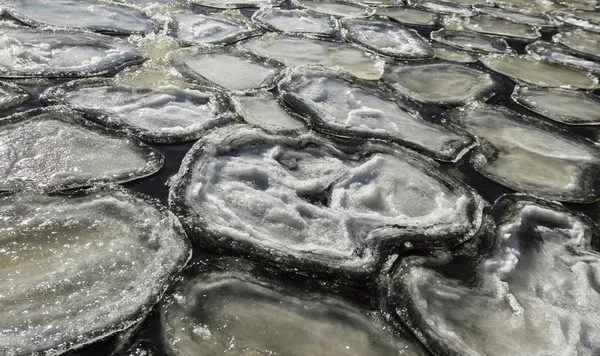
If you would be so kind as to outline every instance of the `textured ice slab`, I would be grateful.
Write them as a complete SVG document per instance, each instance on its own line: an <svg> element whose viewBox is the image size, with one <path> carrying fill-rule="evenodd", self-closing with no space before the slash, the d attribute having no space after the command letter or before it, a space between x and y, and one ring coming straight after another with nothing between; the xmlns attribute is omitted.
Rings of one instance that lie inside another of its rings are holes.
<svg viewBox="0 0 600 356"><path fill-rule="evenodd" d="M513 100L530 110L553 120L570 125L600 125L600 97L589 93L578 91L558 89L549 89L522 87L516 86L512 96Z"/></svg>
<svg viewBox="0 0 600 356"><path fill-rule="evenodd" d="M346 38L380 54L400 59L414 59L412 60L431 58L434 56L434 52L427 40L421 37L415 30L407 28L395 22L382 18L371 18L367 19L359 18L347 18L339 21L343 28L342 32Z"/></svg>
<svg viewBox="0 0 600 356"><path fill-rule="evenodd" d="M465 186L441 173L433 163L406 150L355 146L343 152L311 134L293 138L288 135L269 135L258 129L236 126L216 131L202 139L188 152L171 188L169 199L170 206L180 217L190 236L198 245L215 250L244 254L288 270L331 277L353 284L373 277L380 259L395 250L416 247L430 248L454 245L471 237L481 224L481 200Z"/></svg>
<svg viewBox="0 0 600 356"><path fill-rule="evenodd" d="M78 0L9 0L4 5L7 13L22 22L35 27L50 26L84 29L100 32L123 34L143 34L153 30L153 23L147 15L140 11L133 8L103 1L93 0L82 1Z"/></svg>
<svg viewBox="0 0 600 356"><path fill-rule="evenodd" d="M267 131L277 132L298 131L304 131L308 128L301 119L287 111L271 93L266 94L251 96L239 96L234 98L238 111L241 115L246 123L257 126Z"/></svg>
<svg viewBox="0 0 600 356"><path fill-rule="evenodd" d="M343 43L317 40L272 34L268 34L256 39L252 39L241 46L259 55L281 61L290 66L321 65L321 66L339 68L347 71L357 77L362 79L375 80L379 79L383 73L383 62L370 56L363 51Z"/></svg>
<svg viewBox="0 0 600 356"><path fill-rule="evenodd" d="M581 58L579 54L563 46L540 41L531 44L526 47L526 51L530 54L536 54L544 57L549 60L557 63L576 67L580 69L587 70L600 73L600 63L597 61Z"/></svg>
<svg viewBox="0 0 600 356"><path fill-rule="evenodd" d="M223 9L242 8L259 8L264 7L270 5L275 6L279 6L284 0L187 0L191 3L207 7Z"/></svg>
<svg viewBox="0 0 600 356"><path fill-rule="evenodd" d="M473 103L456 111L453 118L478 139L480 146L472 157L472 162L477 170L488 178L515 190L530 193L545 199L569 202L592 202L600 199L600 149L590 141L580 136L569 133L535 118L521 115L506 108L478 103Z"/></svg>
<svg viewBox="0 0 600 356"><path fill-rule="evenodd" d="M600 34L587 31L577 30L560 33L553 37L553 41L569 48L585 56L590 56L596 61L600 61Z"/></svg>
<svg viewBox="0 0 600 356"><path fill-rule="evenodd" d="M162 325L161 338L169 353L178 356L207 355L277 355L296 356L317 355L321 356L346 355L374 356L421 355L427 354L416 340L404 333L394 335L377 310L371 306L349 301L353 294L361 292L348 288L340 288L345 297L327 292L313 282L305 279L284 279L281 272L252 265L245 261L237 259L228 263L221 261L204 261L185 272L186 281L181 281L175 289L173 295L161 304L160 312Z"/></svg>
<svg viewBox="0 0 600 356"><path fill-rule="evenodd" d="M447 31L442 29L437 31L431 32L430 36L432 40L441 44L461 50L476 53L481 53L485 54L490 53L508 53L513 52L512 48L502 39L492 37L461 32Z"/></svg>
<svg viewBox="0 0 600 356"><path fill-rule="evenodd" d="M261 57L251 53L235 49L210 49L188 48L178 50L170 53L168 58L181 74L199 83L212 86L234 92L243 92L264 89L269 89L275 86L281 72L284 68L284 65L272 59Z"/></svg>
<svg viewBox="0 0 600 356"><path fill-rule="evenodd" d="M450 47L446 46L436 43L432 45L435 54L435 58L441 59L447 61L462 63L473 63L477 62L477 57L476 59L475 54Z"/></svg>
<svg viewBox="0 0 600 356"><path fill-rule="evenodd" d="M366 17L373 14L374 10L366 6L359 4L345 1L325 0L292 0L292 4L309 10L318 13L340 17Z"/></svg>
<svg viewBox="0 0 600 356"><path fill-rule="evenodd" d="M564 10L564 6L561 5L554 1L540 0L494 0L493 3L498 7L503 9L507 9L515 11L521 10L536 14L546 14L551 11L558 10Z"/></svg>
<svg viewBox="0 0 600 356"><path fill-rule="evenodd" d="M500 88L500 84L489 74L479 70L470 68L463 65L444 63L435 63L420 65L391 65L387 68L383 79L397 93L412 100L424 103L443 105L462 105L471 100L485 101L495 94Z"/></svg>
<svg viewBox="0 0 600 356"><path fill-rule="evenodd" d="M16 85L8 82L4 82L0 81L0 110L4 110L18 106L22 104L28 100L30 96L28 92Z"/></svg>
<svg viewBox="0 0 600 356"><path fill-rule="evenodd" d="M450 1L434 0L408 0L407 3L411 6L420 9L440 14L450 15L469 16L473 15L474 12L470 4L463 4L459 2ZM473 3L480 3L480 1L473 1Z"/></svg>
<svg viewBox="0 0 600 356"><path fill-rule="evenodd" d="M597 10L595 11L555 11L551 13L554 18L564 23L584 29L596 32L600 32L600 14Z"/></svg>
<svg viewBox="0 0 600 356"><path fill-rule="evenodd" d="M498 226L494 234L487 238L480 254L461 256L446 265L442 262L413 259L403 263L394 271L388 291L388 299L396 313L434 354L464 355L594 355L600 350L600 294L597 277L600 273L600 255L590 246L599 236L597 227L586 217L571 212L557 204L551 204L518 195L503 197L496 202L492 212ZM458 278L445 275L443 269L454 266L469 270L471 275L466 278Z"/></svg>
<svg viewBox="0 0 600 356"><path fill-rule="evenodd" d="M490 69L501 74L505 75L518 82L530 84L543 87L559 87L579 89L599 89L600 85L596 76L590 74L589 72L552 62L542 57L527 55L488 55L479 58L480 62Z"/></svg>
<svg viewBox="0 0 600 356"><path fill-rule="evenodd" d="M301 9L283 10L276 8L269 7L258 11L252 16L252 20L260 24L267 29L278 31L288 35L303 35L321 37L332 37L336 35L337 31L337 23L334 17L330 15L321 14L306 10Z"/></svg>
<svg viewBox="0 0 600 356"><path fill-rule="evenodd" d="M102 35L85 32L58 30L43 30L24 28L16 28L0 27L0 77L85 77L106 74L117 70L124 65L141 60L140 52L132 46L121 40Z"/></svg>
<svg viewBox="0 0 600 356"><path fill-rule="evenodd" d="M279 87L281 95L286 102L310 119L314 129L331 135L359 139L375 139L391 140L441 160L453 161L467 151L472 143L471 138L451 128L424 120L415 108L379 90L376 85L360 81L338 72L308 69L295 71L280 83Z"/></svg>
<svg viewBox="0 0 600 356"><path fill-rule="evenodd" d="M183 13L178 13L173 16L173 33L176 38L184 44L191 45L197 44L204 45L226 45L260 34L261 31L250 23L239 21L232 16L217 13L209 14Z"/></svg>
<svg viewBox="0 0 600 356"><path fill-rule="evenodd" d="M480 6L474 6L478 13L482 13L497 18L516 23L526 24L543 28L554 28L559 26L559 22L555 20L546 14L537 14L524 10L520 10L516 9L512 10L488 6L484 5Z"/></svg>
<svg viewBox="0 0 600 356"><path fill-rule="evenodd" d="M126 86L113 79L95 79L78 80L49 89L41 96L45 102L53 105L62 104L83 112L89 118L105 126L127 131L147 141L162 143L182 142L197 139L210 129L233 122L235 117L233 105L226 95L197 88L183 88L171 85L158 87L153 89L137 89Z"/></svg>
<svg viewBox="0 0 600 356"><path fill-rule="evenodd" d="M69 349L78 347L128 327L140 320L159 299L171 278L188 260L190 253L189 244L178 220L164 208L132 195L120 189L105 189L70 195L42 195L26 192L0 197L0 249L2 272L0 279L0 305L0 352L5 355L59 354Z"/></svg>
<svg viewBox="0 0 600 356"><path fill-rule="evenodd" d="M465 29L477 33L497 36L513 40L517 40L531 42L541 37L540 32L534 27L530 25L516 23L500 19L485 15L477 15L464 19L460 25Z"/></svg>
<svg viewBox="0 0 600 356"><path fill-rule="evenodd" d="M0 120L0 190L12 190L19 189L26 185L36 185L49 190L60 189L67 189L91 185L100 182L125 182L151 175L163 166L163 156L135 139L118 134L88 121L76 113L65 108L50 107L13 115Z"/></svg>
<svg viewBox="0 0 600 356"><path fill-rule="evenodd" d="M407 26L422 26L427 27L436 26L439 22L439 16L432 12L410 8L400 7L387 7L385 8L377 9L377 15L386 16L395 21Z"/></svg>

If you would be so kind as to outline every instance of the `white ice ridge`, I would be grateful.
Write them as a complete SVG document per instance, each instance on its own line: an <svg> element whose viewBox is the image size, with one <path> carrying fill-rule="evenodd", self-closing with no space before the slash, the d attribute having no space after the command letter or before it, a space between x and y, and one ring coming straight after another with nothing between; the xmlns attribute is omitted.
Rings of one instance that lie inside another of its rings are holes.
<svg viewBox="0 0 600 356"><path fill-rule="evenodd" d="M250 22L238 20L235 15L226 13L220 14L215 13L211 14L201 14L186 12L177 13L173 16L174 24L174 36L181 42L185 44L216 45L224 45L233 43L258 34L261 32L257 27L252 25ZM241 13L237 15L241 18Z"/></svg>
<svg viewBox="0 0 600 356"><path fill-rule="evenodd" d="M84 112L91 119L104 125L128 131L149 142L181 142L197 139L205 134L205 132L217 126L233 122L235 118L234 108L228 95L195 87L182 88L171 84L149 89L136 89L120 84L119 80L94 78L70 82L66 84L48 89L42 96L43 101L52 104L62 104Z"/></svg>
<svg viewBox="0 0 600 356"><path fill-rule="evenodd" d="M345 153L308 134L297 139L267 134L243 125L214 132L199 141L188 153L170 191L170 205L179 215L197 243L204 246L249 254L285 268L318 271L340 274L345 280L354 275L365 277L371 274L380 256L394 249L412 247L426 248L453 245L472 236L481 224L481 199L464 185L440 173L434 164L405 150L389 150L359 158L358 154Z"/></svg>
<svg viewBox="0 0 600 356"><path fill-rule="evenodd" d="M107 36L86 32L63 30L44 30L25 28L16 28L0 27L0 77L16 78L21 77L85 77L101 75L111 73L128 64L142 59L140 52L133 46L121 40Z"/></svg>
<svg viewBox="0 0 600 356"><path fill-rule="evenodd" d="M443 15L453 15L457 16L468 17L474 14L474 11L471 5L485 3L485 0L477 0L459 1L429 0L408 0L407 2L409 6Z"/></svg>
<svg viewBox="0 0 600 356"><path fill-rule="evenodd" d="M252 20L256 22L265 28L278 31L290 35L302 35L320 37L334 37L337 31L337 23L334 17L330 15L321 14L302 9L286 10L282 10L277 8L267 7L253 13Z"/></svg>
<svg viewBox="0 0 600 356"><path fill-rule="evenodd" d="M469 275L462 279L449 278L442 273L444 266L415 261L404 262L394 273L388 298L398 314L434 353L458 355L524 355L531 356L554 355L597 355L600 351L600 254L590 247L591 240L598 238L598 228L588 219L570 212L558 204L551 204L521 196L501 198L494 208L498 227L486 245L494 247L480 255L472 255L473 265Z"/></svg>
<svg viewBox="0 0 600 356"><path fill-rule="evenodd" d="M174 273L184 265L190 256L189 243L178 220L168 211L120 189L111 188L70 195L42 195L26 192L0 197L0 204L0 313L0 354L17 356L35 354L56 355L99 339L128 327L142 318L159 299Z"/></svg>
<svg viewBox="0 0 600 356"><path fill-rule="evenodd" d="M63 107L51 107L43 109L37 109L13 115L0 121L0 190L15 190L31 185L50 190L83 187L100 182L127 182L153 174L163 166L164 159L160 154L136 139L119 134L86 120L79 114Z"/></svg>
<svg viewBox="0 0 600 356"><path fill-rule="evenodd" d="M22 104L27 101L30 97L29 93L25 90L14 84L9 82L4 82L0 81L0 110L4 110L21 105Z"/></svg>

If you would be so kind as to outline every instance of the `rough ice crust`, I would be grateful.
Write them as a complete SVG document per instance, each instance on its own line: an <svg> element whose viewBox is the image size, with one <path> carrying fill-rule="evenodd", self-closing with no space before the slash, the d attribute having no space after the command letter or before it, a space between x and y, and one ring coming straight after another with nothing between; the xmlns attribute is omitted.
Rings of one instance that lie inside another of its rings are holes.
<svg viewBox="0 0 600 356"><path fill-rule="evenodd" d="M107 36L86 32L59 30L44 30L25 28L16 28L0 27L0 77L16 78L21 77L85 77L102 75L114 72L125 65L142 60L140 52L133 46L121 40Z"/></svg>
<svg viewBox="0 0 600 356"><path fill-rule="evenodd" d="M357 80L340 72L306 69L294 71L279 84L279 90L285 102L310 119L314 129L331 135L360 140L369 139L378 139L394 141L443 161L454 161L468 150L473 142L469 136L450 127L424 120L415 108L385 93L372 84Z"/></svg>
<svg viewBox="0 0 600 356"><path fill-rule="evenodd" d="M87 29L97 32L124 34L142 34L152 31L154 26L149 17L144 13L134 8L98 0L88 0L84 2L76 0L9 0L4 4L0 3L8 14L22 22L35 27L50 26L69 28Z"/></svg>
<svg viewBox="0 0 600 356"><path fill-rule="evenodd" d="M496 36L514 40L518 40L528 42L532 42L541 37L540 33L534 26L516 23L500 19L485 15L476 15L465 19L461 22L461 26L465 29L472 32Z"/></svg>
<svg viewBox="0 0 600 356"><path fill-rule="evenodd" d="M6 110L18 106L22 104L28 100L30 96L28 92L16 85L8 82L4 82L0 81L0 110Z"/></svg>
<svg viewBox="0 0 600 356"><path fill-rule="evenodd" d="M551 13L551 16L560 21L567 24L581 28L587 30L596 32L600 32L600 15L597 10L595 11L555 11Z"/></svg>
<svg viewBox="0 0 600 356"><path fill-rule="evenodd" d="M173 66L184 76L202 84L233 92L246 92L273 88L280 77L281 71L286 67L279 62L244 51L235 49L214 49L204 50L197 48L187 48L171 52L168 57Z"/></svg>
<svg viewBox="0 0 600 356"><path fill-rule="evenodd" d="M545 199L569 202L593 202L600 199L600 149L590 141L582 137L565 131L535 118L521 115L503 107L482 104L476 102L455 111L452 119L476 137L480 144L472 160L477 171L495 181L518 191L530 193Z"/></svg>
<svg viewBox="0 0 600 356"><path fill-rule="evenodd" d="M302 9L284 10L276 8L268 7L258 11L252 16L252 20L264 27L268 29L278 31L288 35L303 35L315 37L334 37L337 32L337 24L335 18L330 15L321 14Z"/></svg>
<svg viewBox="0 0 600 356"><path fill-rule="evenodd" d="M378 312L364 306L348 302L343 297L313 289L305 289L306 281L302 281L302 289L277 279L273 274L266 278L256 271L239 271L240 264L248 263L237 259L230 270L217 270L214 266L199 268L195 266L186 272L187 280L179 284L171 297L161 304L161 338L169 355L182 356L211 355L272 355L303 356L310 355L329 356L336 355L391 356L404 355L408 356L425 355L424 349L411 337L390 333L390 327L383 321Z"/></svg>
<svg viewBox="0 0 600 356"><path fill-rule="evenodd" d="M441 30L430 32L430 38L434 41L450 47L469 52L482 54L493 53L512 53L513 49L509 46L505 40L488 36L471 34L466 32L461 32L447 31L444 29Z"/></svg>
<svg viewBox="0 0 600 356"><path fill-rule="evenodd" d="M318 13L342 18L345 17L366 17L371 15L374 13L374 9L364 5L345 1L327 0L292 0L291 3L299 7Z"/></svg>
<svg viewBox="0 0 600 356"><path fill-rule="evenodd" d="M0 190L16 190L31 185L50 190L67 189L89 186L101 182L126 182L148 176L158 171L163 165L164 159L159 153L135 139L117 133L84 119L80 114L62 107L50 107L43 109L37 109L0 119Z"/></svg>
<svg viewBox="0 0 600 356"><path fill-rule="evenodd" d="M387 7L383 8L377 9L377 15L386 16L395 21L404 25L415 26L436 26L439 22L439 17L436 13L403 7Z"/></svg>
<svg viewBox="0 0 600 356"><path fill-rule="evenodd" d="M0 303L3 307L0 311L0 351L3 355L58 354L94 341L130 326L142 318L159 299L174 273L184 265L190 256L189 244L178 220L168 211L120 189L104 189L73 195L42 195L26 192L0 197L0 254L2 258L0 280Z"/></svg>
<svg viewBox="0 0 600 356"><path fill-rule="evenodd" d="M414 59L412 60L432 58L434 55L431 45L414 30L405 27L395 22L382 18L371 18L367 19L359 18L350 18L340 20L343 30L342 32L346 38L380 54L400 59Z"/></svg>
<svg viewBox="0 0 600 356"><path fill-rule="evenodd" d="M267 134L258 129L240 126L218 130L200 140L188 153L170 190L169 205L180 217L190 235L197 244L214 250L244 254L284 269L332 277L353 284L372 278L378 264L384 256L397 249L452 246L473 236L481 223L481 200L476 194L460 183L441 174L436 167L419 156L403 150L390 150L370 155L359 146L354 148L352 153L343 152L308 134L295 139Z"/></svg>
<svg viewBox="0 0 600 356"><path fill-rule="evenodd" d="M271 93L266 93L261 95L247 96L239 96L234 98L238 111L246 123L259 127L269 132L274 132L307 131L307 125L295 115L293 115L284 108Z"/></svg>
<svg viewBox="0 0 600 356"><path fill-rule="evenodd" d="M539 41L531 44L526 47L527 54L543 56L548 60L554 62L564 65L576 67L576 68L593 72L600 73L600 62L598 61L582 58L580 54L572 50L561 45L560 45Z"/></svg>
<svg viewBox="0 0 600 356"><path fill-rule="evenodd" d="M483 13L490 16L512 22L524 24L544 28L553 28L558 27L559 23L555 20L546 14L538 14L523 10L514 9L514 10L492 7L488 5L475 5L474 7L478 13Z"/></svg>
<svg viewBox="0 0 600 356"><path fill-rule="evenodd" d="M226 45L260 34L260 30L248 22L235 21L232 16L220 14L177 13L173 16L174 24L174 36L182 43L188 45L193 45L197 44L204 45Z"/></svg>
<svg viewBox="0 0 600 356"><path fill-rule="evenodd" d="M419 102L441 105L462 105L471 100L485 101L496 93L500 88L499 83L489 74L479 70L456 64L440 63L435 64L413 65L396 65L388 67L384 75L384 80L394 91L403 96Z"/></svg>
<svg viewBox="0 0 600 356"><path fill-rule="evenodd" d="M224 9L243 8L260 8L271 5L274 6L279 6L284 0L188 0L188 2L202 6L214 8Z"/></svg>
<svg viewBox="0 0 600 356"><path fill-rule="evenodd" d="M468 280L450 278L443 274L444 265L426 266L427 262L415 260L403 263L394 273L388 292L388 298L396 311L433 353L452 355L594 355L600 353L600 292L597 279L600 274L600 255L590 247L591 240L598 238L598 230L589 219L568 211L560 205L546 203L522 196L506 196L496 202L493 212L498 227L494 235L488 238L493 246L477 256L468 255L473 264L472 275Z"/></svg>
<svg viewBox="0 0 600 356"><path fill-rule="evenodd" d="M553 36L553 41L570 49L584 56L591 57L596 61L600 61L600 33L595 33L587 31L575 30L574 31L562 32Z"/></svg>
<svg viewBox="0 0 600 356"><path fill-rule="evenodd" d="M161 86L154 89L135 89L121 84L115 79L94 79L74 81L48 89L42 96L43 101L53 105L62 104L83 112L89 118L103 125L130 132L146 141L161 143L172 142L182 142L197 139L204 135L206 131L215 127L233 122L235 118L234 109L229 97L220 93L198 88L183 88L172 85Z"/></svg>

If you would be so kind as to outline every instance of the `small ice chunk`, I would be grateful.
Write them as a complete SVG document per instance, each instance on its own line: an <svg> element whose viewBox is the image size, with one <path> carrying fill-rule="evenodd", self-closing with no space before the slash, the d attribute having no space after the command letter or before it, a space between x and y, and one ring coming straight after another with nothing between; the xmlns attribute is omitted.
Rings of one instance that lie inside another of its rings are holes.
<svg viewBox="0 0 600 356"><path fill-rule="evenodd" d="M432 12L403 7L384 7L386 8L377 9L377 15L386 16L395 21L407 26L415 26L432 27L439 24L439 16L435 13Z"/></svg>
<svg viewBox="0 0 600 356"><path fill-rule="evenodd" d="M318 13L340 17L368 17L374 13L374 9L359 3L354 3L346 1L328 0L292 0L291 2L296 6Z"/></svg>
<svg viewBox="0 0 600 356"><path fill-rule="evenodd" d="M234 98L238 110L246 123L257 126L267 131L281 132L290 131L305 131L307 128L305 123L300 119L286 110L271 93L252 96L239 96Z"/></svg>
<svg viewBox="0 0 600 356"><path fill-rule="evenodd" d="M271 5L272 6L278 6L282 4L284 0L188 0L190 3L212 8L224 9L241 8L260 8Z"/></svg>
<svg viewBox="0 0 600 356"><path fill-rule="evenodd" d="M484 5L475 5L474 7L478 13L482 13L497 18L512 22L517 23L544 28L552 29L558 27L559 23L547 14L537 14L526 10L514 9L513 10L493 7Z"/></svg>
<svg viewBox="0 0 600 356"><path fill-rule="evenodd" d="M471 5L485 3L485 0L472 0L457 2L459 1L429 0L408 0L408 5L415 8L439 14L447 15L470 16L474 14L474 12Z"/></svg>
<svg viewBox="0 0 600 356"><path fill-rule="evenodd" d="M99 182L126 182L148 176L158 171L163 165L164 159L159 153L135 139L112 131L88 121L77 113L62 107L49 107L12 115L0 121L0 190L15 190L31 184L50 190L75 188L89 186Z"/></svg>
<svg viewBox="0 0 600 356"><path fill-rule="evenodd" d="M599 61L580 58L581 54L578 53L563 46L545 42L539 41L528 45L526 48L527 53L544 57L550 61L569 66L573 66L583 70L588 70L593 72L600 73L600 65Z"/></svg>
<svg viewBox="0 0 600 356"><path fill-rule="evenodd" d="M239 21L236 17L232 15L212 13L210 14L201 14L186 12L177 13L173 16L174 36L184 44L193 45L197 44L202 45L227 45L259 34L262 32L250 23Z"/></svg>
<svg viewBox="0 0 600 356"><path fill-rule="evenodd" d="M553 41L570 49L584 56L588 56L592 58L596 61L600 61L600 33L595 33L587 31L577 30L559 33L553 36Z"/></svg>
<svg viewBox="0 0 600 356"><path fill-rule="evenodd" d="M454 112L453 119L477 138L480 144L472 158L476 170L490 179L521 192L527 192L546 199L570 202L592 202L600 199L600 149L590 141L580 136L560 130L556 127L533 117L523 116L506 108L474 102Z"/></svg>
<svg viewBox="0 0 600 356"><path fill-rule="evenodd" d="M516 40L526 42L532 42L541 37L540 33L536 27L529 25L516 23L485 15L476 15L462 20L461 25L466 30L477 33L496 36L511 40Z"/></svg>
<svg viewBox="0 0 600 356"><path fill-rule="evenodd" d="M596 32L600 32L600 14L597 10L595 11L553 11L550 15L556 19L566 24L581 28L587 30Z"/></svg>
<svg viewBox="0 0 600 356"><path fill-rule="evenodd" d="M337 32L337 23L334 17L330 15L321 14L302 9L283 10L276 8L268 7L258 11L252 16L252 20L258 23L268 29L278 31L288 35L303 35L321 37L334 37Z"/></svg>
<svg viewBox="0 0 600 356"><path fill-rule="evenodd" d="M410 59L414 60L430 58L434 57L434 52L427 40L421 37L415 30L407 28L395 22L382 18L371 18L367 19L359 18L350 18L339 20L343 28L343 33L346 38L380 54L400 59Z"/></svg>
<svg viewBox="0 0 600 356"><path fill-rule="evenodd" d="M30 97L29 93L15 84L8 82L4 82L0 81L0 110L6 110L20 105L27 101Z"/></svg>
<svg viewBox="0 0 600 356"><path fill-rule="evenodd" d="M26 192L1 196L0 201L0 253L3 271L0 275L0 348L3 355L57 355L73 348L77 348L132 326L150 311L170 282L172 275L180 270L190 257L189 243L178 220L167 209L130 194L122 189L111 188L70 195L42 195Z"/></svg>
<svg viewBox="0 0 600 356"><path fill-rule="evenodd" d="M439 43L450 47L469 52L481 54L494 53L509 53L513 52L512 48L507 44L505 40L488 36L456 31L447 31L442 29L437 31L431 32L430 36L432 40Z"/></svg>
<svg viewBox="0 0 600 356"><path fill-rule="evenodd" d="M496 93L500 87L499 83L488 73L462 65L445 63L436 63L420 65L390 65L386 70L383 80L399 94L413 100L425 103L441 105L463 105L467 102L473 100L485 101Z"/></svg>

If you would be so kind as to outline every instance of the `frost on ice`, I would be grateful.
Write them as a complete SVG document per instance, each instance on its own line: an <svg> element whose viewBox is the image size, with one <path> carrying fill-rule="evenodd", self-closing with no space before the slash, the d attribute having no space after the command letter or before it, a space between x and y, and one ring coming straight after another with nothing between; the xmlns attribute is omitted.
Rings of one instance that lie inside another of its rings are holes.
<svg viewBox="0 0 600 356"><path fill-rule="evenodd" d="M21 77L87 77L108 74L116 71L127 64L138 62L142 59L140 52L133 46L121 40L107 36L86 32L63 30L44 30L25 28L16 28L0 27L0 77L16 78Z"/></svg>
<svg viewBox="0 0 600 356"><path fill-rule="evenodd" d="M569 202L593 202L600 199L600 149L593 142L532 117L524 116L503 107L489 105L478 103L473 103L454 112L453 118L478 139L480 145L472 159L473 165L480 173L493 180L518 191L530 193L545 199Z"/></svg>
<svg viewBox="0 0 600 356"><path fill-rule="evenodd" d="M162 167L164 159L160 154L133 138L124 136L86 120L79 114L65 108L51 107L43 109L37 109L0 119L0 190L16 190L30 185L39 186L49 190L74 188L88 186L100 182L127 182L153 174Z"/></svg>
<svg viewBox="0 0 600 356"><path fill-rule="evenodd" d="M382 18L371 18L367 19L359 18L349 18L340 20L343 29L343 33L349 40L357 43L374 52L399 59L412 59L414 60L432 58L434 54L433 50L428 42L418 34L415 30L407 28L395 22Z"/></svg>
<svg viewBox="0 0 600 356"><path fill-rule="evenodd" d="M296 6L318 13L340 17L366 17L373 14L374 10L367 6L356 3L346 1L326 0L292 0L291 2Z"/></svg>
<svg viewBox="0 0 600 356"><path fill-rule="evenodd" d="M178 13L173 16L174 37L184 44L191 45L197 44L204 45L227 45L262 33L257 27L246 21L238 20L239 16L214 13L208 14L184 13Z"/></svg>
<svg viewBox="0 0 600 356"><path fill-rule="evenodd" d="M523 196L503 196L496 204L492 212L497 225L495 233L485 238L477 255L467 254L447 264L418 258L403 261L393 273L387 297L396 314L407 324L431 351L437 354L468 355L592 355L600 353L600 290L597 285L600 272L600 255L597 251L598 228L588 218L568 211L560 205L547 203ZM451 269L453 264L469 271L469 275L458 278L446 275L443 270Z"/></svg>
<svg viewBox="0 0 600 356"><path fill-rule="evenodd" d="M502 39L483 35L472 34L465 32L446 31L445 28L437 31L431 32L430 36L432 40L446 46L469 52L481 54L494 53L512 53L513 51L506 41Z"/></svg>
<svg viewBox="0 0 600 356"><path fill-rule="evenodd" d="M539 41L531 44L526 47L526 51L530 54L542 56L549 61L564 65L576 67L576 68L593 72L600 73L600 62L583 58L582 58L580 54L561 45L560 45Z"/></svg>
<svg viewBox="0 0 600 356"><path fill-rule="evenodd" d="M432 162L407 150L355 145L341 150L312 135L305 135L295 138L267 134L258 129L236 126L215 131L198 142L188 153L170 191L169 205L180 217L190 236L198 245L222 252L244 254L285 269L335 278L353 284L372 278L381 259L392 251L400 249L452 246L473 236L481 223L481 199L463 184L442 174Z"/></svg>
<svg viewBox="0 0 600 356"><path fill-rule="evenodd" d="M488 73L462 65L445 63L436 63L420 65L391 65L385 70L384 81L393 88L395 92L403 96L419 102L442 105L462 105L471 100L485 101L496 93L500 88L499 83Z"/></svg>
<svg viewBox="0 0 600 356"><path fill-rule="evenodd" d="M335 136L350 138L372 138L394 141L441 160L452 162L468 150L473 142L469 136L450 127L427 121L408 102L404 102L385 93L370 83L358 80L339 72L310 69L294 71L279 84L280 94L288 104L309 118L315 130Z"/></svg>
<svg viewBox="0 0 600 356"><path fill-rule="evenodd" d="M465 19L461 22L461 26L465 29L472 32L488 35L498 36L510 40L516 40L526 42L532 42L541 37L540 33L536 27L529 25L516 23L484 15L478 15Z"/></svg>
<svg viewBox="0 0 600 356"><path fill-rule="evenodd" d="M271 93L263 93L263 94L248 96L239 96L234 98L238 111L246 123L257 126L268 132L276 132L307 131L307 125L299 118L285 109Z"/></svg>
<svg viewBox="0 0 600 356"><path fill-rule="evenodd" d="M97 190L69 195L43 195L27 192L1 196L0 201L0 253L3 262L0 283L0 351L3 355L59 354L69 349L78 347L129 327L143 317L159 299L174 273L184 265L189 257L190 248L180 223L169 211L119 189Z"/></svg>
<svg viewBox="0 0 600 356"><path fill-rule="evenodd" d="M146 141L155 142L180 142L198 139L209 129L233 122L235 118L233 105L227 95L216 92L192 87L184 88L172 85L165 85L150 89L136 89L120 84L119 80L94 78L75 81L48 89L42 96L43 101L53 105L62 104L83 112L89 118L103 125L130 132Z"/></svg>
<svg viewBox="0 0 600 356"><path fill-rule="evenodd" d="M30 96L27 91L14 84L7 82L0 82L0 110L6 110L18 106L22 104L28 100Z"/></svg>
<svg viewBox="0 0 600 356"><path fill-rule="evenodd" d="M267 29L281 32L288 35L302 35L320 37L334 37L337 32L337 24L335 18L330 15L321 14L302 9L287 10L283 10L276 8L268 7L258 11L252 16L252 20L258 23Z"/></svg>
<svg viewBox="0 0 600 356"><path fill-rule="evenodd" d="M169 354L179 356L210 355L275 355L298 356L314 355L325 356L352 355L369 356L426 355L426 351L408 333L393 333L378 311L367 303L350 302L350 298L338 294L351 295L357 291L350 289L335 294L325 291L310 280L286 280L280 272L251 264L240 259L221 260L202 261L185 272L186 281L181 281L167 300L161 304L161 337Z"/></svg>

